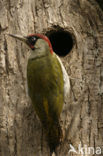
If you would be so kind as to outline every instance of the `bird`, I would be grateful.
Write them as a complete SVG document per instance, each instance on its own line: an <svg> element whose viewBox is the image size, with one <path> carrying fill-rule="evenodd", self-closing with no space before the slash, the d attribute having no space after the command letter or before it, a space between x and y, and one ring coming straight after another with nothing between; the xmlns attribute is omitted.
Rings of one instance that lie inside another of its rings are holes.
<svg viewBox="0 0 103 156"><path fill-rule="evenodd" d="M59 57L53 50L52 44L47 36L42 34L36 33L37 34L32 34L25 36L14 34L9 34L10 36L23 42L29 47L30 51L30 55L28 59L27 68L27 78L28 94L31 100L37 115L39 118L41 122L47 139L48 145L50 149L50 155L52 156L52 153L56 151L57 147L61 144L62 136L63 138L62 129L60 125L60 115L63 109L64 99L68 96L70 89L70 80L65 68L60 58Z"/></svg>

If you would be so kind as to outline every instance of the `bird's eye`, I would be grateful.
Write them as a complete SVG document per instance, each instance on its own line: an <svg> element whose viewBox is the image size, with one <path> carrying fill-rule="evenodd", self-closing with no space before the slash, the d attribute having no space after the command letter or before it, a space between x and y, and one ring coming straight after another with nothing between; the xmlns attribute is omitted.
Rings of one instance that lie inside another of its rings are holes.
<svg viewBox="0 0 103 156"><path fill-rule="evenodd" d="M33 37L31 39L32 42L36 41L36 39L37 38Z"/></svg>
<svg viewBox="0 0 103 156"><path fill-rule="evenodd" d="M28 38L29 44L34 45L37 39L35 39L37 38L33 36Z"/></svg>
<svg viewBox="0 0 103 156"><path fill-rule="evenodd" d="M31 37L31 44L34 45L36 41L36 38L35 37Z"/></svg>

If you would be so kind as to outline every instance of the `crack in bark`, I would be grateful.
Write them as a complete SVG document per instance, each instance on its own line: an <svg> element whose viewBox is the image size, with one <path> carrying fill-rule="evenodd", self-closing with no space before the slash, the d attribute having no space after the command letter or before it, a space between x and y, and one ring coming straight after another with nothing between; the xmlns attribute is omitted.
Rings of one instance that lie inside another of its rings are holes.
<svg viewBox="0 0 103 156"><path fill-rule="evenodd" d="M90 95L90 90L88 85L88 114L90 117L91 113L91 108Z"/></svg>
<svg viewBox="0 0 103 156"><path fill-rule="evenodd" d="M10 143L9 145L9 136L8 132L9 134L8 125L8 118L6 114L6 132L7 130L6 137L8 146L9 148ZM10 150L8 147L9 150L9 154L10 154Z"/></svg>
<svg viewBox="0 0 103 156"><path fill-rule="evenodd" d="M4 38L4 44L5 56L5 67L7 75L9 74L9 63L8 54L8 50L6 38Z"/></svg>

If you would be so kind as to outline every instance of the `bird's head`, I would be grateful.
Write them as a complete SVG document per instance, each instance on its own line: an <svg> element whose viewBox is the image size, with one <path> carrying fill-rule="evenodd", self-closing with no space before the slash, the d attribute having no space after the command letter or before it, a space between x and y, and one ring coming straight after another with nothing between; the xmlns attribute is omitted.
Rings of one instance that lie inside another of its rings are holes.
<svg viewBox="0 0 103 156"><path fill-rule="evenodd" d="M27 44L30 48L31 50L40 49L38 48L43 48L43 46L48 46L50 50L51 54L53 54L53 51L51 43L47 36L40 34L31 34L27 36L23 36L12 34L7 34L10 36L22 41Z"/></svg>

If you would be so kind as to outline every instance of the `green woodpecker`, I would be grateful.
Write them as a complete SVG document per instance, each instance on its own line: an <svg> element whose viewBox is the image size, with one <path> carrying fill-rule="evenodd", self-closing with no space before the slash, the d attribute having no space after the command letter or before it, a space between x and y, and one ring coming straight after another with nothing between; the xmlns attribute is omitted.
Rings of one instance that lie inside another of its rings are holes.
<svg viewBox="0 0 103 156"><path fill-rule="evenodd" d="M34 34L26 36L26 37L22 36L9 34L9 35L26 43L30 48L30 56L28 60L27 69L27 75L28 93L31 99L32 103L39 118L42 124L47 137L48 144L50 148L50 152L52 153L60 143L62 136L62 131L59 122L60 115L62 110L64 101L70 89L70 83L68 75L60 59L53 51L52 46L49 40L46 36L39 34Z"/></svg>

